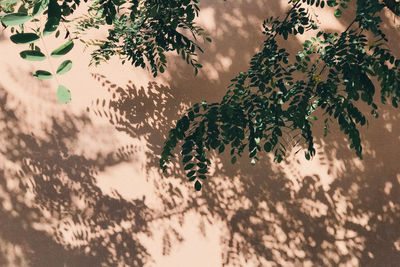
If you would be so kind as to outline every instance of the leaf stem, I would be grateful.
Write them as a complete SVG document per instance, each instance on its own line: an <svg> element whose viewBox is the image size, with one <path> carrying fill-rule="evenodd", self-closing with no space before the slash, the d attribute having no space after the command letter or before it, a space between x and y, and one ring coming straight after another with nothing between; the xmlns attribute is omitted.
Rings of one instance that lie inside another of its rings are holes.
<svg viewBox="0 0 400 267"><path fill-rule="evenodd" d="M40 32L39 35L41 40L46 54L47 60L50 66L50 68L55 78L58 85L60 85L60 83L57 76L56 72L54 70L53 64L52 64L50 59L50 55L47 48L42 35ZM37 23L35 21L36 26L38 27ZM39 28L40 29L41 25Z"/></svg>

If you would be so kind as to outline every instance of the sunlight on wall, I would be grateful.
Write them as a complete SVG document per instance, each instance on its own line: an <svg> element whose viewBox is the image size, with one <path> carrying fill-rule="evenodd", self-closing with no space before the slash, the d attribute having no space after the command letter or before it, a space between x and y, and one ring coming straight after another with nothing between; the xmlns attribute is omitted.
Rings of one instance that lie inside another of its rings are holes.
<svg viewBox="0 0 400 267"><path fill-rule="evenodd" d="M343 134L337 129L325 138L316 130L317 155L310 161L305 160L302 152L292 151L287 161L277 165L267 154L253 167L245 156L232 166L228 152L220 156L212 155L213 166L202 192L195 192L186 178L178 156L164 175L158 167L159 155L169 130L189 106L198 101L219 101L233 77L240 71L246 71L253 52L261 49L263 38L259 29L264 18L281 15L288 7L285 1L270 2L249 0L225 1L204 0L201 4L201 15L198 19L213 39L212 44L201 44L205 51L198 59L205 66L195 78L192 69L172 53L168 56L169 64L165 74L155 79L145 70L121 64L117 57L98 67L88 68L90 48L83 54L83 45L78 42L68 57L73 61L73 69L59 80L72 91L72 103L60 106L55 97L56 81L39 81L30 76L38 68L47 68L47 62L31 64L24 61L17 54L22 50L7 38L0 40L0 51L8 51L0 57L0 139L4 141L0 149L0 266L43 266L47 264L71 266L110 266L115 264L137 266L316 266L358 266L375 261L387 263L400 251L399 200L400 170L398 166L400 135L398 111L386 107L380 119L371 121L371 126L362 130L365 158L361 160L349 149ZM315 9L319 19L329 30L342 31L348 25L337 20L329 9ZM290 51L295 51L310 35L306 34L284 43ZM56 47L63 41L49 38L48 47ZM88 35L93 38L105 35L105 30ZM8 236L9 231L17 234L15 238Z"/></svg>

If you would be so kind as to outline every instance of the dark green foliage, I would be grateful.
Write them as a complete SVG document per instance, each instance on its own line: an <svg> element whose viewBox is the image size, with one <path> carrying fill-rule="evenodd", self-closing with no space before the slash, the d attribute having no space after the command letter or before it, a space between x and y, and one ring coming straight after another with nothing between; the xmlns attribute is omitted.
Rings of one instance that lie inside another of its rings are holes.
<svg viewBox="0 0 400 267"><path fill-rule="evenodd" d="M195 189L199 178L204 179L210 163L206 156L209 151L216 150L221 153L229 146L233 164L246 151L253 165L258 159L259 154L262 150L273 153L275 161L280 162L285 158L287 146L304 145L306 159L310 159L315 153L311 121L318 119L312 113L319 109L324 111L325 133L328 133L328 122L336 121L349 140L350 146L361 159L362 149L358 127L366 124L366 117L357 107L356 102L361 100L371 107L371 113L377 116L377 106L374 102L375 88L370 78L376 77L381 87L381 100L385 103L389 97L396 108L400 98L399 69L400 62L386 49L382 47L387 40L380 28L380 17L376 14L384 7L377 1L359 1L356 18L342 34L327 33L321 30L310 40L303 43L303 49L297 53L295 62L291 63L285 48L279 48L275 37L280 35L286 40L290 35L302 34L309 29L319 29L300 2L296 1L284 20L270 18L263 23L265 38L263 50L252 57L249 71L241 73L233 80L221 102L209 104L204 102L193 106L171 131L160 160L160 166L165 170L170 156L181 139L183 143L181 151L190 182L195 181ZM346 8L348 1L326 1L327 6ZM365 33L371 31L376 38L373 46L369 45ZM310 5L325 7L325 1L303 1ZM304 73L304 79L296 80L292 77L295 72ZM335 9L335 16L339 18L343 12L339 9ZM358 24L358 29L350 29L353 24ZM311 60L311 55L317 55L316 60ZM202 168L197 167L199 163L203 163Z"/></svg>
<svg viewBox="0 0 400 267"><path fill-rule="evenodd" d="M200 190L210 166L209 153L213 151L220 153L229 151L233 165L245 152L253 166L259 158L260 153L273 153L275 161L280 162L286 157L288 148L301 145L308 160L315 156L312 122L318 119L314 114L317 109L323 112L324 134L329 133L329 124L337 122L360 159L363 151L358 128L368 123L366 117L356 105L361 101L371 108L371 114L378 118L377 105L374 101L376 89L371 79L378 80L381 101L385 103L389 101L394 107L398 106L400 94L399 71L400 60L395 58L385 46L388 40L381 29L381 10L387 6L396 16L400 14L397 2L393 0L356 0L357 9L354 19L343 33L329 33L319 29L309 13L309 6L332 8L334 16L341 17L350 0L290 0L292 7L283 19L270 17L263 22L263 32L266 37L261 51L252 57L248 71L239 73L233 80L221 102L213 103L202 102L193 105L170 132L161 155L160 166L165 170L175 147L181 145L182 162L189 181L194 181L195 190ZM117 0L99 0L92 3L87 14L78 19L73 38L98 47L92 54L92 63L96 65L117 54L123 63L129 62L137 67L148 68L154 76L165 70L167 63L165 54L169 51L176 51L189 64L193 66L196 74L201 65L196 61L197 51L202 51L196 41L199 36L210 42L212 40L193 22L199 11L198 0L179 0L169 1L159 0L133 1ZM30 44L30 50L21 51L21 56L28 60L40 60L44 56L33 51L41 51L33 43L41 37L57 30L61 22L69 22L66 17L75 11L81 0L37 0L24 2L15 10L19 1L4 0L0 6L8 14L2 17L3 26L20 25L20 31L10 37L13 42L19 44ZM303 48L292 58L285 48L278 47L277 36L286 40L310 30L318 30L317 35L303 43ZM22 24L42 12L48 16L42 36L37 28L34 33L25 33ZM106 40L86 41L80 38L80 34L92 28L96 29L105 24L111 25ZM70 51L74 44L71 38L68 42L51 53L52 57L61 57ZM70 102L70 90L60 87L58 96L62 103ZM73 63L67 60L60 64L57 74L62 74L70 69ZM38 70L36 77L45 79L52 76ZM190 32L191 36L184 35L182 30ZM367 41L368 33L374 37ZM65 39L71 34L68 30Z"/></svg>
<svg viewBox="0 0 400 267"><path fill-rule="evenodd" d="M164 72L167 63L165 54L169 51L176 51L188 64L192 65L196 74L202 66L197 60L197 53L203 51L197 43L197 39L200 35L207 41L212 41L206 35L201 27L197 26L193 19L199 15L198 0L166 1L155 0L145 1L134 0L129 2L122 0L97 0L90 5L88 13L79 19L74 32L77 39L86 30L107 24L112 26L106 40L86 41L80 38L80 40L88 45L94 45L98 47L92 54L91 64L97 65L104 61L109 60L111 56L117 55L122 59L122 63L129 62L137 67L148 68L156 77L159 72ZM56 31L61 22L71 22L66 18L73 13L80 4L81 0L66 0L62 1L52 0L35 0L22 3L17 13L12 12L21 1L14 1L6 4L0 3L1 10L11 13L5 15L2 20L3 26L19 25L42 13L47 14L47 20L43 32L43 37ZM184 35L182 30L187 30L191 36ZM66 38L71 33L67 30Z"/></svg>
<svg viewBox="0 0 400 267"><path fill-rule="evenodd" d="M39 40L40 38L37 34L33 33L18 33L16 34L15 34L10 37L11 41L17 44L28 44L33 43Z"/></svg>
<svg viewBox="0 0 400 267"><path fill-rule="evenodd" d="M185 60L194 67L196 73L201 66L195 58L197 55L196 51L203 51L195 41L198 36L202 36L208 40L204 33L203 29L197 26L193 21L198 14L199 9L197 5L198 0L189 1L160 1L156 0L146 1L142 1L139 7L139 1L135 0L129 5L121 5L125 2L105 1L100 1L98 6L94 8L103 15L101 16L93 15L92 20L98 19L104 17L107 24L113 25L106 40L102 42L92 55L92 63L98 64L102 61L108 60L111 56L118 55L122 58L122 63L128 61L133 65L143 67L141 68L149 67L155 77L159 72L164 72L167 63L165 53L169 51L176 51ZM190 31L194 40L181 33L180 29L186 29ZM121 15L116 15L116 9L124 10ZM91 26L85 20L86 28Z"/></svg>
<svg viewBox="0 0 400 267"><path fill-rule="evenodd" d="M52 74L50 72L43 70L38 70L32 75L35 77L41 80L45 80L50 79L52 78Z"/></svg>

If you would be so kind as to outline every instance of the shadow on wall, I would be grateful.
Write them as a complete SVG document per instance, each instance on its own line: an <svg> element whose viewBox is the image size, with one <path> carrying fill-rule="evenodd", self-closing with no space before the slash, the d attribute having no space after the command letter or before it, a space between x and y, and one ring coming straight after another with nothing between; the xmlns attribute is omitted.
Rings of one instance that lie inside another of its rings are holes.
<svg viewBox="0 0 400 267"><path fill-rule="evenodd" d="M45 138L39 138L23 130L15 111L8 107L8 93L2 88L0 92L0 135L2 140L6 140L0 149L1 153L0 188L1 193L0 200L1 205L0 214L0 242L3 243L0 256L1 266L88 266L113 265L118 262L140 267L150 258L146 250L139 241L136 233L148 234L147 221L150 211L141 200L125 200L115 191L112 196L104 195L96 184L94 176L98 170L126 161L126 155L112 153L105 155L100 154L94 159L87 159L83 156L71 153L72 149L67 143L76 141L79 124L90 126L90 120L84 115L77 117L65 114L65 121L57 122L54 118ZM20 251L10 259L3 249Z"/></svg>
<svg viewBox="0 0 400 267"><path fill-rule="evenodd" d="M309 262L315 264L335 266L339 263L357 265L358 260L362 265L366 264L391 266L400 260L399 187L400 172L395 162L399 144L398 135L400 128L393 124L399 119L393 110L386 109L382 119L371 121L371 127L363 138L368 142L364 160L365 166L361 168L354 159L354 153L349 149L342 133L333 128L330 135L322 140L326 141L325 150L319 152L323 164L332 164L339 160L343 162L342 169L329 187L324 189L322 178L317 174L292 180L270 163L269 159L264 158L253 168L244 157L237 165L231 165L229 157L225 155L215 161L216 169L199 195L193 193L191 198L182 198L182 187L177 187L175 181L164 178L157 183L170 190L158 192L166 210L182 210L182 213L194 210L210 223L222 221L226 227L227 233L223 242L223 258L227 266L239 265L245 259L255 264L276 263L280 265ZM132 138L145 137L149 149L147 170L153 168L158 162L162 143L172 124L171 118L176 118L179 111L179 102L172 89L166 86L149 83L147 88L137 88L131 84L121 87L107 80L103 75L93 75L106 86L112 96L110 100L99 100L94 102L92 109L97 114L106 114L116 129L128 133ZM173 177L185 177L181 166L176 162L168 176ZM388 124L392 125L390 131L386 130ZM165 107L170 104L171 110ZM180 181L186 183L184 178Z"/></svg>
<svg viewBox="0 0 400 267"><path fill-rule="evenodd" d="M121 154L112 152L88 158L74 151L81 125L92 127L89 117L65 114L63 120L53 120L44 137L34 136L22 126L23 106L9 107L7 89L0 89L0 136L4 143L0 148L0 245L0 266L114 266L120 264L130 266L152 265L153 261L140 237L151 236L151 224L156 218L168 224L173 217L183 218L187 212L194 211L210 223L222 222L225 227L221 242L224 265L231 266L301 265L307 263L311 265L336 266L341 263L348 265L395 266L400 262L400 192L399 188L400 172L397 163L400 130L398 112L388 108L382 111L382 118L372 121L369 129L362 133L365 141L365 158L361 165L356 162L341 133L334 129L328 137L318 140L325 143L319 157L332 168L338 161L341 165L341 172L331 174L334 179L329 188L323 186L323 179L317 174L304 177L291 177L265 157L253 168L245 157L232 166L228 155L214 158L215 170L200 193L194 192L177 160L167 176L155 182L156 195L162 200L163 207L158 210L151 210L142 199L125 199L116 192L106 196L96 184L96 177L99 171L122 162L132 162L129 154L135 153L134 146ZM100 116L105 116L116 129L136 138L143 138L148 146L146 170L157 168L161 148L170 128L179 117L184 107L209 95L211 100L220 100L230 79L239 71L247 69L248 60L261 41L241 35L243 42L235 35L254 31L254 20L261 20L274 14L265 14L261 1L239 1L230 9L225 6L233 3L215 3L215 12L223 10L225 15L215 15L215 25L223 29L214 41L218 45L200 60L217 69L219 75L217 80L204 74L197 79L198 88L194 88L190 69L178 65L170 69L172 82L170 87L152 82L140 88L131 83L119 85L98 74L92 75L106 86L111 98L95 100L89 110ZM232 63L226 70L219 66L220 60L229 57ZM169 228L170 233L179 237L179 227ZM275 1L271 10L280 10L279 3ZM165 247L179 245L166 241ZM233 18L243 22L239 24L232 23ZM98 134L95 128L90 136ZM163 210L174 211L167 215Z"/></svg>

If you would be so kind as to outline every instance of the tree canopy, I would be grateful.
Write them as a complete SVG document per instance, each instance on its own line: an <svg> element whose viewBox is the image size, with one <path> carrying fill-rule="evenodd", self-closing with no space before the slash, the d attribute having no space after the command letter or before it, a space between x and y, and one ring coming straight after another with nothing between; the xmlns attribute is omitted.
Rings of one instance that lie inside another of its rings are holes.
<svg viewBox="0 0 400 267"><path fill-rule="evenodd" d="M267 18L262 25L265 39L261 50L252 57L249 69L240 73L232 79L225 95L220 102L212 103L202 102L193 105L170 132L161 154L160 167L165 171L178 144L188 179L193 182L196 190L200 190L208 172L211 162L209 158L213 152L222 153L229 149L232 163L245 153L249 156L251 164L255 164L262 152L272 153L277 163L285 159L289 147L298 146L303 149L305 157L309 159L315 155L312 120L323 120L326 135L331 124L337 123L348 138L350 146L358 157L362 158L362 146L358 127L368 124L366 116L359 108L361 101L369 106L371 114L378 118L378 106L374 82L379 83L380 100L397 108L400 101L400 62L387 47L388 39L382 30L382 12L386 7L397 17L400 13L399 4L394 0L357 0L354 18L344 31L335 33L324 31L310 13L310 7L334 8L334 15L339 19L351 0L289 0L290 7L284 18L276 17ZM16 44L29 45L29 49L19 53L23 59L34 61L44 60L48 57L63 57L72 49L76 40L96 46L91 55L91 63L96 65L108 60L113 56L120 56L122 64L128 63L148 69L155 77L167 67L166 52L174 51L193 67L196 74L202 66L197 59L197 54L202 51L197 38L212 41L205 31L194 21L200 11L197 0L134 0L130 1L110 0L91 1L86 15L72 20L68 19L81 4L80 0L0 0L0 6L2 11L1 20L3 26L10 27L13 34L9 39ZM67 25L66 43L46 55L36 42L50 34L60 35L59 24ZM298 35L302 35L308 31L315 33L314 37L304 42L298 54L290 54L285 47L279 46L279 38L286 40ZM64 60L55 71L37 70L34 76L40 79L48 79L68 72L72 67L71 60ZM106 40L84 40L83 33L90 29L107 25L109 29ZM69 103L71 96L69 90L60 83L57 94L60 103ZM46 15L44 26L40 25L42 14ZM323 115L317 118L316 111ZM35 27L26 27L29 23Z"/></svg>

